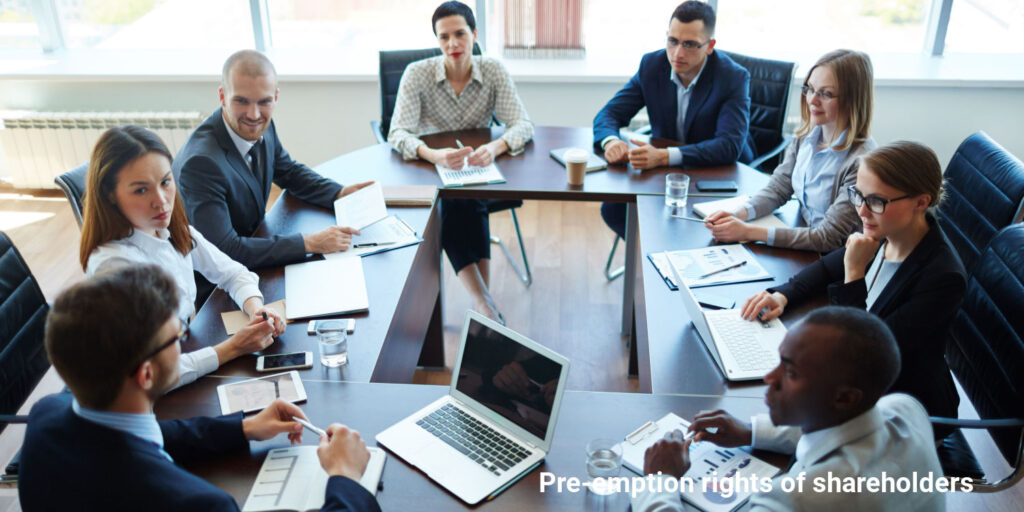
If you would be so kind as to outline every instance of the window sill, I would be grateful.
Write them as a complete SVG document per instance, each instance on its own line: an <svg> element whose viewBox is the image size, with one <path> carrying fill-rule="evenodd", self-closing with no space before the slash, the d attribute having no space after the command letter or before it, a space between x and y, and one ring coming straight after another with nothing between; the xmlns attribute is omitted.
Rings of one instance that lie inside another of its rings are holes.
<svg viewBox="0 0 1024 512"><path fill-rule="evenodd" d="M192 51L176 50L156 51L108 50L104 51L70 50L49 54L31 50L1 50L0 58L1 79L93 81L150 81L193 82L219 79L219 70L229 51ZM955 54L939 57L910 54L873 55L876 86L897 87L973 87L1024 88L1024 54L993 55L989 54ZM592 55L579 60L529 59L503 59L515 79L519 83L624 83L636 70L641 55ZM377 52L347 53L337 50L315 50L275 50L270 54L283 80L305 82L375 82L377 78ZM773 55L775 59L798 61L797 77L803 77L817 55Z"/></svg>

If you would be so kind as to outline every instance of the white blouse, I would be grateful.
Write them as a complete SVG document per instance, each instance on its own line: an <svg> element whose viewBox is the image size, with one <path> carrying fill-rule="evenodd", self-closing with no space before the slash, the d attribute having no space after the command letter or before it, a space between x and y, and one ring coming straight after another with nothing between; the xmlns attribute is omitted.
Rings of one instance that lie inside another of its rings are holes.
<svg viewBox="0 0 1024 512"><path fill-rule="evenodd" d="M194 302L197 293L193 271L198 271L208 280L226 291L240 308L249 297L264 299L258 287L258 277L241 264L233 260L204 238L196 229L188 226L195 245L187 257L180 254L169 241L169 230L160 230L156 236L137 230L128 237L106 243L96 248L88 259L86 271L87 277L132 264L154 264L160 267L172 277L179 290L178 316L185 322L194 314ZM196 351L182 355L179 359L179 386L192 382L199 377L216 369L219 364L216 353L210 346Z"/></svg>

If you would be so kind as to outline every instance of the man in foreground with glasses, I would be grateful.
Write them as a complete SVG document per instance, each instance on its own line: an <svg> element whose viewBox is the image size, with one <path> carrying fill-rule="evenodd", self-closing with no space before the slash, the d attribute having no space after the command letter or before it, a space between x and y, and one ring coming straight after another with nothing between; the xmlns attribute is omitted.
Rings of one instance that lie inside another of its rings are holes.
<svg viewBox="0 0 1024 512"><path fill-rule="evenodd" d="M205 417L158 422L153 412L153 403L177 382L179 343L189 336L177 316L177 286L158 266L137 264L77 284L58 296L47 318L45 342L48 357L72 393L62 393L43 398L32 409L22 451L19 490L20 507L27 512L38 510L214 510L237 511L238 507L230 495L176 465L248 449L248 440L261 441L285 432L292 443L301 442L302 426L291 417L306 418L297 406L278 400L253 417L243 418L242 413L216 418ZM358 483L370 456L358 433L335 423L320 440L318 456L329 476L324 510L380 510L374 497Z"/></svg>
<svg viewBox="0 0 1024 512"><path fill-rule="evenodd" d="M673 12L666 37L666 49L644 54L638 72L597 114L593 123L594 150L602 150L608 163L629 162L635 169L648 169L664 166L700 167L729 164L739 161L748 162L754 158L753 141L748 134L749 118L749 72L720 52L714 52L715 11L705 3L691 0L681 4ZM656 148L647 143L632 139L633 148L619 138L619 131L645 106L649 117L653 137L678 141L681 145L668 148ZM621 203L604 203L601 211L605 221L620 237L625 235L625 205Z"/></svg>
<svg viewBox="0 0 1024 512"><path fill-rule="evenodd" d="M748 320L769 320L780 316L789 304L798 304L827 293L829 304L851 306L866 310L882 319L893 332L903 358L903 367L891 391L908 393L918 399L932 416L956 417L959 397L944 357L951 322L962 301L966 288L966 273L958 256L936 221L933 210L941 201L944 185L941 167L933 151L919 143L900 141L879 148L860 158L855 186L847 188L848 198L857 211L863 226L863 233L851 233L845 245L805 268L785 284L757 293L744 303L741 314ZM935 431L936 439L942 439L952 431L940 428Z"/></svg>

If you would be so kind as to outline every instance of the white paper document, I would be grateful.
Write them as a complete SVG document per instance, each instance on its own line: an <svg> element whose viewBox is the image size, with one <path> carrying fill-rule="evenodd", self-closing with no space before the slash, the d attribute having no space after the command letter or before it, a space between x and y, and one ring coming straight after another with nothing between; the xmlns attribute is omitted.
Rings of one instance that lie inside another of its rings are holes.
<svg viewBox="0 0 1024 512"><path fill-rule="evenodd" d="M749 199L748 195L740 195L735 197L720 200L697 203L693 205L693 211L698 217L703 218L719 210L726 211L733 211L744 206ZM749 225L762 227L785 228L790 227L773 213L753 220L744 221Z"/></svg>
<svg viewBox="0 0 1024 512"><path fill-rule="evenodd" d="M285 266L286 310L288 320L346 314L368 310L368 298L361 258L348 258L335 258L289 265Z"/></svg>
<svg viewBox="0 0 1024 512"><path fill-rule="evenodd" d="M303 512L320 510L324 503L327 484L329 477L320 465L316 445L303 445L270 450L255 481L243 508L244 512L296 511ZM382 449L374 447L366 447L370 454L369 462L359 483L375 496L382 473L386 455Z"/></svg>
<svg viewBox="0 0 1024 512"><path fill-rule="evenodd" d="M360 230L369 225L374 223L387 216L386 206L384 200L383 189L380 183L373 184L335 200L334 207L337 226L351 227Z"/></svg>
<svg viewBox="0 0 1024 512"><path fill-rule="evenodd" d="M679 274L690 288L770 279L774 277L764 269L752 254L741 243L667 252L671 263L675 265ZM649 257L659 272L675 285L671 270L666 266L665 253L650 253Z"/></svg>
<svg viewBox="0 0 1024 512"><path fill-rule="evenodd" d="M703 510L710 512L727 512L737 508L749 498L752 492L732 492L731 488L724 488L718 483L725 479L750 479L752 475L758 479L775 477L779 469L755 457L743 449L721 447L709 442L692 442L689 451L691 467L683 476L693 480L693 492L681 492L682 499ZM674 430L681 430L684 434L691 423L670 412L656 422L650 421L625 437L622 443L623 465L629 469L643 476L644 454L648 448Z"/></svg>

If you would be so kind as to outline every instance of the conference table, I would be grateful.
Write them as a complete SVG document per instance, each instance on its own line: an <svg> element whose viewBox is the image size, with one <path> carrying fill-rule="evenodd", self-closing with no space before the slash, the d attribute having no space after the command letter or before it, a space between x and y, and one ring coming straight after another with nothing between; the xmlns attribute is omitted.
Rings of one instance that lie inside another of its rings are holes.
<svg viewBox="0 0 1024 512"><path fill-rule="evenodd" d="M638 171L625 164L588 174L582 186L568 186L564 167L549 157L549 150L564 147L592 148L592 134L587 128L537 127L533 140L520 155L499 157L497 163L507 182L477 187L437 189L441 198L527 199L622 202L627 204L626 264L622 325L632 344L631 365L643 394L568 391L558 422L553 448L541 469L563 476L585 476L583 444L596 436L617 438L671 410L687 418L703 409L724 408L743 416L764 411L762 383L730 383L724 379L690 325L677 292L671 292L645 255L653 252L706 246L713 241L702 224L669 217L664 206L664 177L672 168ZM440 217L436 199L430 207L388 207L421 235L423 243L362 258L370 310L356 315L356 331L349 336L349 363L340 369L323 367L316 357L312 369L298 370L310 397L303 408L316 424L345 423L361 431L372 446L372 436L446 392L446 388L411 384L416 367L444 367L441 276ZM423 161L405 161L384 143L342 155L317 167L319 172L346 185L371 179L387 185L439 185L435 167ZM213 373L164 397L156 406L161 419L219 413L215 387L221 383L258 376L252 356L229 362ZM385 468L385 489L379 496L385 509L403 507L460 508L464 505L393 455ZM267 449L288 443L283 438L254 444L252 453L189 468L230 492L242 504ZM588 494L540 494L537 470L486 507L574 509L606 507L623 497L601 498ZM772 248L759 244L746 244L774 280L714 287L716 294L729 296L739 303L754 292L785 280L818 257L817 253ZM285 191L268 213L257 235L315 231L335 223L333 212L307 204ZM193 336L182 348L186 352L227 338L220 314L238 308L219 288L200 310L191 325ZM735 180L741 193L754 194L769 177L743 164L684 170L691 178L691 202L712 199L693 193L696 179ZM456 140L473 147L499 136L501 127L423 136L430 147L456 147ZM306 334L306 322L294 322L265 353L316 351L316 339ZM260 287L268 303L285 297L284 268L259 268ZM782 319L788 324L799 319L813 304L787 312ZM796 224L793 205L783 211L783 220ZM653 145L667 145L672 141L653 140ZM326 286L345 286L341 283L322 283Z"/></svg>

